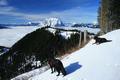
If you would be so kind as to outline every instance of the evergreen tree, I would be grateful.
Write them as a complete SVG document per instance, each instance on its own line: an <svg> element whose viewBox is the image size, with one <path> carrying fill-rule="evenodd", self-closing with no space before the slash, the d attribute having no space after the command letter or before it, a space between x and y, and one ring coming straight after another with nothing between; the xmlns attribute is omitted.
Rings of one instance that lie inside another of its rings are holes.
<svg viewBox="0 0 120 80"><path fill-rule="evenodd" d="M99 22L101 29L102 32L105 33L113 30L118 29L120 28L120 5L119 7L120 3L120 0L101 0L100 10L99 8L100 12L99 13L100 18L99 16Z"/></svg>

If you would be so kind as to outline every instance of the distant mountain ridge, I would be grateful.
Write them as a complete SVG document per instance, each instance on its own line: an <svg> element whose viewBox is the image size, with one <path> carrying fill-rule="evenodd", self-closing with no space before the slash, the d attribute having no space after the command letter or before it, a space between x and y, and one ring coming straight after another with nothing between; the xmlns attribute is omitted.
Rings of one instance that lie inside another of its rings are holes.
<svg viewBox="0 0 120 80"><path fill-rule="evenodd" d="M0 24L0 29L2 29L9 28Z"/></svg>
<svg viewBox="0 0 120 80"><path fill-rule="evenodd" d="M99 25L98 24L88 23L89 24L85 23L87 24L83 23L76 23L71 26L73 27L82 27L95 28L99 28Z"/></svg>
<svg viewBox="0 0 120 80"><path fill-rule="evenodd" d="M38 23L34 23L30 22L32 23L28 23L24 24L26 23L20 24L16 24L18 23L14 24L10 23L12 24L0 24L0 29L1 27L5 27L8 26L6 27L11 26L38 26L40 24Z"/></svg>
<svg viewBox="0 0 120 80"><path fill-rule="evenodd" d="M42 27L46 26L55 27L82 27L95 28L100 28L98 24L90 23L77 23L75 22L71 23L67 23L63 22L60 18L56 18L52 17L54 18L48 18L40 20L42 21L36 22L31 22L20 24L15 23L17 24L0 24L0 28L4 28L4 26L8 26L6 27L11 26L37 26Z"/></svg>

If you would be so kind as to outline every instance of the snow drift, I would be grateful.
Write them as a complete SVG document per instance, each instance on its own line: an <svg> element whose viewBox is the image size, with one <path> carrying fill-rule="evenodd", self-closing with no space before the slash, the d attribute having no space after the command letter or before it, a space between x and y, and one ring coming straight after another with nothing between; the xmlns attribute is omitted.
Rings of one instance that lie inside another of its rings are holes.
<svg viewBox="0 0 120 80"><path fill-rule="evenodd" d="M28 79L31 80L120 80L120 57L119 59L120 53L119 54L120 46L120 40L119 33L120 35L120 30L116 30L116 31L111 32L101 37L104 37L108 39L108 40L112 40L112 42L103 43L99 45L93 44L91 43L94 43L94 40L92 40L83 48L79 50L64 58L62 61L66 70L68 74L64 77L63 77L62 73L61 75L57 77L57 73L53 73L52 75L50 70L48 70L41 74L34 76Z"/></svg>

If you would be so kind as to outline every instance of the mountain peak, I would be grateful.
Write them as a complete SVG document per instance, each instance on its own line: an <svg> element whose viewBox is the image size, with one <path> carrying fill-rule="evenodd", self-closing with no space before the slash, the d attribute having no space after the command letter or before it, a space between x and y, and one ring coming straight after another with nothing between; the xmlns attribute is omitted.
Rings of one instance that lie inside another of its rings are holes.
<svg viewBox="0 0 120 80"><path fill-rule="evenodd" d="M57 27L64 26L63 22L58 18L47 18L42 22L41 23L42 26L46 26Z"/></svg>

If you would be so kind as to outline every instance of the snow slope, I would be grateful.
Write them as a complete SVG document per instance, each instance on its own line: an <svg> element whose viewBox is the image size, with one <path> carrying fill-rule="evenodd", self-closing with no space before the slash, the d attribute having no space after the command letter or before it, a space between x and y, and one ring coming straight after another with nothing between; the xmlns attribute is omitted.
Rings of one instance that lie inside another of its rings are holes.
<svg viewBox="0 0 120 80"><path fill-rule="evenodd" d="M111 32L101 37L104 37L108 39L108 40L112 40L112 42L103 43L99 45L93 44L91 43L94 43L94 40L92 40L83 48L73 53L62 60L64 66L68 74L64 78L61 73L61 75L57 77L57 73L53 73L52 75L50 70L48 70L41 74L34 76L28 79L31 80L120 80L120 40L119 33L120 35L120 30L116 30L116 31Z"/></svg>
<svg viewBox="0 0 120 80"><path fill-rule="evenodd" d="M48 66L44 66L44 67L30 71L22 74L10 80L28 80L30 77L41 74L42 73L49 69L49 67Z"/></svg>
<svg viewBox="0 0 120 80"><path fill-rule="evenodd" d="M0 29L0 46L3 46L10 47L16 42L22 38L22 37L31 32L37 29L38 28L40 27L31 26L27 26L23 27L24 26L19 26L17 27L13 27L2 29Z"/></svg>

